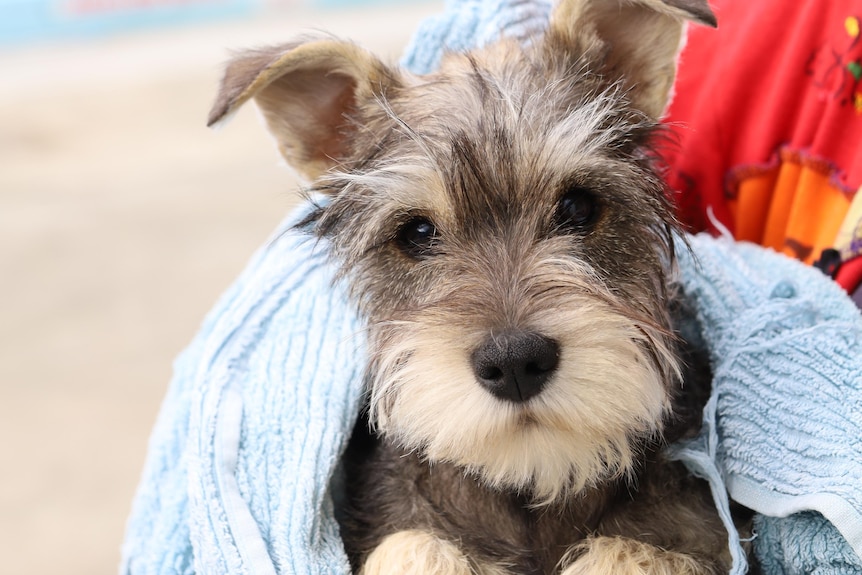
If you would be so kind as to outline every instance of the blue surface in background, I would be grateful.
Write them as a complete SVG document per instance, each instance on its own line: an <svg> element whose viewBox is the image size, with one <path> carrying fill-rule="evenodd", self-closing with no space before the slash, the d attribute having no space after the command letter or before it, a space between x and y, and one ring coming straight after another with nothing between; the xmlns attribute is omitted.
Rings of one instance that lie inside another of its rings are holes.
<svg viewBox="0 0 862 575"><path fill-rule="evenodd" d="M265 9L267 0L0 0L0 48L23 43L52 39L63 39L101 35L151 27L166 26L249 15ZM340 8L389 2L394 0L290 0L296 4L326 8Z"/></svg>
<svg viewBox="0 0 862 575"><path fill-rule="evenodd" d="M249 15L265 7L265 0L0 0L0 48L18 44L50 39L63 39L101 35L144 28L175 25L210 20L224 19ZM396 0L307 0L296 3L328 8L338 8Z"/></svg>
<svg viewBox="0 0 862 575"><path fill-rule="evenodd" d="M0 0L0 46L45 39L58 39L98 35L111 32L238 16L250 14L260 6L259 0Z"/></svg>

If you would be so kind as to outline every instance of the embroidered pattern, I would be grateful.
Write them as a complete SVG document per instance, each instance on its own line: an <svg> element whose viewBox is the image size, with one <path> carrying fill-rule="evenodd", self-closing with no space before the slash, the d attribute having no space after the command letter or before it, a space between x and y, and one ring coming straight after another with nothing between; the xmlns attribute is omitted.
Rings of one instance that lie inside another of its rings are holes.
<svg viewBox="0 0 862 575"><path fill-rule="evenodd" d="M854 107L857 113L862 114L862 90L859 90L859 83L862 78L862 56L859 49L862 24L858 16L849 16L845 19L843 28L846 35L841 42L844 46L823 45L812 52L806 64L805 73L812 77L814 85L820 89L824 98L835 100L842 106L850 104Z"/></svg>

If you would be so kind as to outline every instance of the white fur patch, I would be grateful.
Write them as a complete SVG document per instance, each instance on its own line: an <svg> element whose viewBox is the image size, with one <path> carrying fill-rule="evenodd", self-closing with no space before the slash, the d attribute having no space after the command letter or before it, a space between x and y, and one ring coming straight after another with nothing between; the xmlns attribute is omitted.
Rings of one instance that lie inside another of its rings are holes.
<svg viewBox="0 0 862 575"><path fill-rule="evenodd" d="M466 557L453 543L442 540L429 533L418 530L408 530L394 533L386 537L367 558L359 575L470 575L474 574Z"/></svg>
<svg viewBox="0 0 862 575"><path fill-rule="evenodd" d="M664 550L648 544L621 537L599 537L589 539L570 550L568 556L578 557L562 571L561 575L707 575L708 570L704 568L692 557L682 554ZM563 564L568 563L568 558L563 558Z"/></svg>

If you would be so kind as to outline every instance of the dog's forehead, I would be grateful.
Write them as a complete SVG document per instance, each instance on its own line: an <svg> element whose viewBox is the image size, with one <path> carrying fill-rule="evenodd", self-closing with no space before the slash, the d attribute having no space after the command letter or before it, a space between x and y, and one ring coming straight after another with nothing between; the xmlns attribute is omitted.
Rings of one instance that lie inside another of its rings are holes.
<svg viewBox="0 0 862 575"><path fill-rule="evenodd" d="M640 128L617 89L599 85L589 74L572 72L557 76L526 58L513 63L460 55L448 57L438 74L418 79L391 103L392 129L400 134L387 159L392 164L409 165L420 185L410 187L414 206L466 224L466 214L518 209L517 217L530 210L545 212L559 197L561 188L574 181L625 177L626 163L618 157L622 143L629 141Z"/></svg>
<svg viewBox="0 0 862 575"><path fill-rule="evenodd" d="M540 155L545 162L552 160L552 152L586 152L601 145L606 125L613 124L619 101L614 92L598 85L589 73L555 73L528 57L529 53L521 53L510 62L495 50L487 53L450 55L444 61L439 72L419 79L407 88L395 104L398 113L406 124L433 143L439 155L458 157L462 143L472 145L490 161L528 160Z"/></svg>

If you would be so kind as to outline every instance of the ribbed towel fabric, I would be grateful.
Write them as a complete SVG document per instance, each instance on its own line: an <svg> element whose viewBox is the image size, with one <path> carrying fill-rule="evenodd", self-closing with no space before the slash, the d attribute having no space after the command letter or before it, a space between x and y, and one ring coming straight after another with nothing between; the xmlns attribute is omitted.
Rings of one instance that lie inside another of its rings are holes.
<svg viewBox="0 0 862 575"><path fill-rule="evenodd" d="M263 574L290 573L325 574L349 572L334 517L330 485L359 409L362 380L362 329L334 280L323 253L308 236L280 229L269 244L261 250L207 318L199 334L175 364L175 374L150 441L149 453L127 531L121 572L140 574Z"/></svg>
<svg viewBox="0 0 862 575"><path fill-rule="evenodd" d="M407 48L401 63L416 74L427 74L437 67L444 52L448 50L461 50L472 47L481 47L500 39L503 35L527 43L545 30L553 4L553 0L447 0L443 13L430 17L421 23Z"/></svg>
<svg viewBox="0 0 862 575"><path fill-rule="evenodd" d="M700 235L689 238L692 251L679 244L681 279L695 319L694 335L709 353L714 373L713 393L704 411L704 428L696 441L672 449L694 472L710 480L720 510L726 510L726 488L733 499L757 511L755 550L765 573L862 573L862 445L862 316L844 291L817 270L758 246ZM732 548L737 550L735 534L731 533ZM740 557L734 572L743 572Z"/></svg>
<svg viewBox="0 0 862 575"><path fill-rule="evenodd" d="M349 572L335 518L340 477L338 463L359 409L364 358L363 331L326 259L325 246L289 229L298 216L288 217L209 314L194 341L175 363L174 376L151 437L148 455L127 528L120 570L122 575L217 574L332 574ZM705 237L691 238L692 255L680 246L680 274L696 311L687 329L710 349L716 377L701 436L673 453L711 482L718 508L727 517L725 481L733 496L758 511L756 547L766 575L860 573L860 468L862 321L847 297L817 272L765 250ZM444 15L423 23L403 61L419 74L435 67L443 46L456 50L491 41L501 33L525 39L543 27L551 6L546 0L448 1ZM728 532L737 574L745 569L735 533Z"/></svg>

